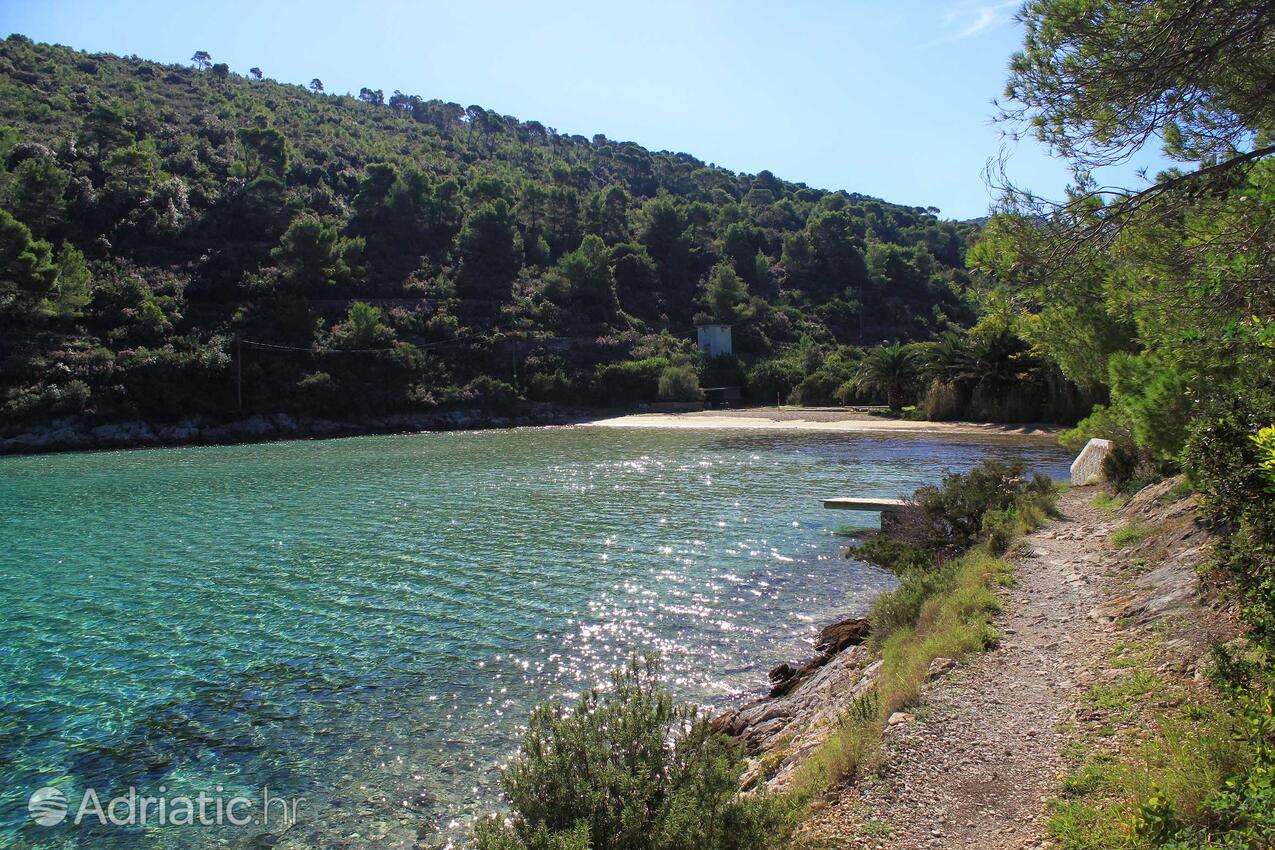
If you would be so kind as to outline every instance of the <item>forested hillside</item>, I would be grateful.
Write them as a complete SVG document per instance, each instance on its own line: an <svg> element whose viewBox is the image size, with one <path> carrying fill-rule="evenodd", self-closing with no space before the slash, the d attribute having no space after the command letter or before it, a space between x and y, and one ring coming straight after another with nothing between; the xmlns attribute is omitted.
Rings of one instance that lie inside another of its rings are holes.
<svg viewBox="0 0 1275 850"><path fill-rule="evenodd" d="M188 68L76 51L13 35L0 45L0 237L4 260L0 308L4 424L15 427L77 414L97 420L212 418L278 411L346 418L470 405L505 410L522 399L600 405L696 395L700 383L741 385L756 400L826 403L858 393L851 380L865 344L922 340L973 321L963 297L965 247L976 225L942 221L934 211L786 182L768 172L740 176L682 153L652 152L632 143L570 135L481 108L365 89L355 98L271 81L258 68L241 77L200 50ZM734 324L735 357L708 362L695 351L693 325L705 317Z"/></svg>

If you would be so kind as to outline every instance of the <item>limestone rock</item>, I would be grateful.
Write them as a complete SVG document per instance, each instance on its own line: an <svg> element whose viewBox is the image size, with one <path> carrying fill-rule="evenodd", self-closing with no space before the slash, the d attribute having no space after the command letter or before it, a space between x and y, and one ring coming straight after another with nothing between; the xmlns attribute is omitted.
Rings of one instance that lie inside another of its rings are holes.
<svg viewBox="0 0 1275 850"><path fill-rule="evenodd" d="M849 618L832 624L822 629L816 642L816 650L829 654L834 654L848 647L863 643L870 634L870 621L866 618Z"/></svg>
<svg viewBox="0 0 1275 850"><path fill-rule="evenodd" d="M927 679L933 680L940 677L955 668L957 665L956 661L950 658L939 657L932 660L927 671Z"/></svg>

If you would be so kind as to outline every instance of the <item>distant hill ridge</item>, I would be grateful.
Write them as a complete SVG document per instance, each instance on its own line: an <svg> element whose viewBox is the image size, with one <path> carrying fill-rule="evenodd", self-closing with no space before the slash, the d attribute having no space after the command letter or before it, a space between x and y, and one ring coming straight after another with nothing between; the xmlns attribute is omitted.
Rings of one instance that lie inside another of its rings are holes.
<svg viewBox="0 0 1275 850"><path fill-rule="evenodd" d="M0 390L9 429L69 416L105 421L282 412L351 417L475 405L504 410L527 400L624 405L663 396L692 395L686 374L709 385L738 384L761 400L796 392L798 401L827 402L844 385L862 345L925 339L973 319L965 299L964 250L977 225L940 220L936 211L787 182L766 171L742 176L684 154L649 151L634 143L570 135L482 108L364 89L357 98L234 73L201 52L188 67L82 52L13 35L0 44L0 221L11 262L0 292ZM705 318L733 324L735 356L707 362L694 351L692 327Z"/></svg>

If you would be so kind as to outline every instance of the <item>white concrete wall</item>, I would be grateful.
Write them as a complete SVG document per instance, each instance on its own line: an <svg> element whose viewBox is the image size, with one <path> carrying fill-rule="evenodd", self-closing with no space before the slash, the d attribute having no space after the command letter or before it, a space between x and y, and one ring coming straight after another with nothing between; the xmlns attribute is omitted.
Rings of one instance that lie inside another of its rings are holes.
<svg viewBox="0 0 1275 850"><path fill-rule="evenodd" d="M731 326L723 324L697 326L698 345L699 349L711 357L732 354Z"/></svg>
<svg viewBox="0 0 1275 850"><path fill-rule="evenodd" d="M1102 439L1091 439L1085 446L1070 467L1072 485L1081 486L1097 483L1102 477L1102 463L1104 459L1114 446L1113 441Z"/></svg>

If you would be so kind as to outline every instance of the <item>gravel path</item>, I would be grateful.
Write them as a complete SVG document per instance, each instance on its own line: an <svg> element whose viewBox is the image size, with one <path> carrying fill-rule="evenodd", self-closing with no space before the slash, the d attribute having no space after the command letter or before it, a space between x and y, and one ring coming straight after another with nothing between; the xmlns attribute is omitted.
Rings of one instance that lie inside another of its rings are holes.
<svg viewBox="0 0 1275 850"><path fill-rule="evenodd" d="M1090 506L1093 487L1066 492L1059 503L1063 518L1025 538L1014 586L1004 591L1004 607L996 622L1004 637L999 649L974 657L928 687L914 719L887 729L879 771L831 793L826 804L813 815L806 831L811 845L833 847L916 848L944 847L965 850L1015 850L1045 846L1042 840L1043 802L1054 790L1064 765L1059 751L1066 740L1058 726L1072 717L1072 698L1084 688L1112 638L1111 627L1088 616L1101 600L1100 584L1112 557L1105 541L1119 523Z"/></svg>

